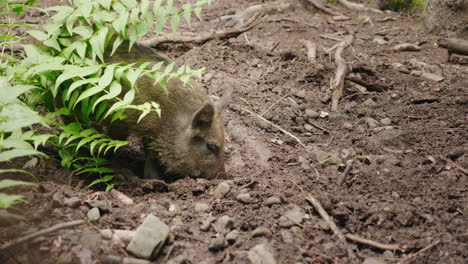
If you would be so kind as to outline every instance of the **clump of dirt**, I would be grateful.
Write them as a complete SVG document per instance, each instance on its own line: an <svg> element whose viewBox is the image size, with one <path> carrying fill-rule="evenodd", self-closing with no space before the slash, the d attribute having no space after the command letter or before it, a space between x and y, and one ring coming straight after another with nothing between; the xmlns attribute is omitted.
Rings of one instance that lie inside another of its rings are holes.
<svg viewBox="0 0 468 264"><path fill-rule="evenodd" d="M100 193L86 188L53 158L45 159L35 171L43 180L38 188L18 188L28 202L15 210L25 218L0 230L1 241L5 241L70 220L87 219L91 200L105 201L108 205L97 221L47 234L2 251L1 263L90 263L101 255L129 256L124 246L102 238L98 231L105 229L135 230L150 213L170 226L172 237L154 263L248 263L251 250L261 243L278 263L353 263L373 258L380 263L466 263L468 228L467 216L468 120L468 67L447 63L447 52L435 46L438 37L423 31L420 16L391 13L355 12L334 4L332 8L352 18L345 21L335 21L321 13L300 8L269 15L259 25L235 38L209 41L201 45L164 45L166 53L193 68L206 67L203 83L211 94L220 95L229 88L234 89L233 99L225 114L227 146L226 179L183 179L171 184L139 179L129 171L127 182L116 188L134 200L130 206L109 193ZM346 35L346 28L357 30L354 44L345 50L344 56L350 69L346 78L344 96L336 113L323 100L336 69L332 54L323 52L337 43L326 35L339 39ZM205 20L192 26L193 31L208 31L224 25L217 17L239 12L257 2L219 0L205 10ZM322 205L342 232L385 244L398 245L406 250L388 250L352 240L342 243L306 198L311 193ZM231 216L238 237L215 249L211 243L214 238L224 236L208 225L211 218L217 220L222 216ZM319 45L317 63L310 63L300 38L312 41ZM422 67L420 62L430 65L433 73L445 79L439 82L409 73ZM414 52L395 52L392 47L401 43L418 43L422 50ZM303 146L280 130L288 132L302 142ZM346 178L338 184L350 159ZM78 197L79 203L71 206L68 199ZM367 15L373 23L365 23ZM357 256L354 260L349 251Z"/></svg>

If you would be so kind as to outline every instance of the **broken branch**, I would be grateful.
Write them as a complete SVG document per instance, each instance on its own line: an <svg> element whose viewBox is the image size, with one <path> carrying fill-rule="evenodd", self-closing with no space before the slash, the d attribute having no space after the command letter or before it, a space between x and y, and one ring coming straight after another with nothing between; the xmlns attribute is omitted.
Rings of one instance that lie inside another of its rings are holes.
<svg viewBox="0 0 468 264"><path fill-rule="evenodd" d="M405 250L406 249L398 244L384 244L367 239L354 235L350 234L346 234L345 237L348 239L359 243L368 245L373 247L378 248L383 250L400 251L404 252Z"/></svg>
<svg viewBox="0 0 468 264"><path fill-rule="evenodd" d="M342 57L344 50L347 46L351 45L354 39L354 35L347 35L343 41L339 43L336 49L335 54L335 61L337 68L335 77L332 88L332 93L331 97L332 103L332 110L337 112L339 100L343 97L344 91L344 82L347 70L347 65L346 61Z"/></svg>

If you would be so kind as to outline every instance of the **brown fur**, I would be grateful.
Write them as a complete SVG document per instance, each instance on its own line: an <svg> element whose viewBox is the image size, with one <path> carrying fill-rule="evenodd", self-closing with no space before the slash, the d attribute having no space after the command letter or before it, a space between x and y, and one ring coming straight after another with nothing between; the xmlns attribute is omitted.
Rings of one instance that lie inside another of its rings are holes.
<svg viewBox="0 0 468 264"><path fill-rule="evenodd" d="M126 110L127 120L114 122L108 131L111 137L121 139L125 138L130 134L134 134L142 138L145 146L145 177L152 178L159 178L161 168L166 176L181 177L196 177L213 178L219 173L224 171L224 132L222 118L222 111L228 99L223 97L217 102L211 102L206 92L196 81L192 79L192 87L184 85L180 80L172 79L167 82L168 94L160 87L153 85L154 81L148 77L144 76L137 82L138 92L134 103L139 104L150 101L159 102L161 110L161 118L154 111L137 123L138 118L141 112L134 110ZM128 53L128 46L124 45L117 50L116 54L107 60L111 62L160 61L166 59L149 48L136 46Z"/></svg>

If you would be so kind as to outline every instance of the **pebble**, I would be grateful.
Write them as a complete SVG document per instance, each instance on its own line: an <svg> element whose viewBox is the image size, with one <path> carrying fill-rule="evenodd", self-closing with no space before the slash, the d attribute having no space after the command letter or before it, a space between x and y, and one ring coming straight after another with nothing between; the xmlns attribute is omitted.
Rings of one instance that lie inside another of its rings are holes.
<svg viewBox="0 0 468 264"><path fill-rule="evenodd" d="M206 203L200 202L196 202L194 208L195 206L195 211L198 212L204 212L209 210L210 209L210 205Z"/></svg>
<svg viewBox="0 0 468 264"><path fill-rule="evenodd" d="M394 254L393 252L389 250L385 250L383 253L383 257L386 258L394 258Z"/></svg>
<svg viewBox="0 0 468 264"><path fill-rule="evenodd" d="M233 229L234 225L234 222L232 218L228 216L225 215L217 219L213 226L216 232L220 233L225 234L229 232Z"/></svg>
<svg viewBox="0 0 468 264"><path fill-rule="evenodd" d="M211 226L211 225L216 219L215 217L211 216L209 216L209 217L202 221L202 223L200 227L200 230L205 231L205 232L209 230Z"/></svg>
<svg viewBox="0 0 468 264"><path fill-rule="evenodd" d="M290 244L294 242L294 238L292 233L290 231L286 230L285 231L284 229L280 231L280 234L283 242L286 243Z"/></svg>
<svg viewBox="0 0 468 264"><path fill-rule="evenodd" d="M272 236L272 233L268 228L264 227L259 227L255 229L252 233L252 237L255 237L270 236L268 237Z"/></svg>
<svg viewBox="0 0 468 264"><path fill-rule="evenodd" d="M350 122L344 122L342 126L344 127L342 128L348 129L352 129L353 127L352 123Z"/></svg>
<svg viewBox="0 0 468 264"><path fill-rule="evenodd" d="M98 208L103 211L109 211L109 207L107 203L105 201L101 200L89 200L85 202L90 206L96 208Z"/></svg>
<svg viewBox="0 0 468 264"><path fill-rule="evenodd" d="M377 37L375 38L371 41L379 45L384 45L388 43L389 42L384 39L380 37Z"/></svg>
<svg viewBox="0 0 468 264"><path fill-rule="evenodd" d="M213 192L213 197L216 199L220 199L224 197L227 193L229 193L231 187L230 186L226 181L220 182Z"/></svg>
<svg viewBox="0 0 468 264"><path fill-rule="evenodd" d="M51 204L52 202L52 208L57 208L62 206L62 202L63 198L62 200L63 196L59 193L57 192L53 194Z"/></svg>
<svg viewBox="0 0 468 264"><path fill-rule="evenodd" d="M236 197L237 201L238 201L244 204L249 204L254 203L254 199L251 197L249 193L242 193L240 194Z"/></svg>
<svg viewBox="0 0 468 264"><path fill-rule="evenodd" d="M227 246L228 244L226 240L223 236L218 236L218 237L211 239L208 246L208 249L212 251L217 251L221 250Z"/></svg>
<svg viewBox="0 0 468 264"><path fill-rule="evenodd" d="M226 234L226 241L230 244L234 244L237 240L240 235L240 232L236 230L234 230Z"/></svg>
<svg viewBox="0 0 468 264"><path fill-rule="evenodd" d="M400 194L397 192L393 191L391 194L393 198L398 199L400 198Z"/></svg>
<svg viewBox="0 0 468 264"><path fill-rule="evenodd" d="M392 130L395 128L392 126L385 126L381 127L376 127L372 130L377 133L385 130Z"/></svg>
<svg viewBox="0 0 468 264"><path fill-rule="evenodd" d="M374 107L378 104L372 99L370 98L366 100L361 104L364 106L370 107Z"/></svg>
<svg viewBox="0 0 468 264"><path fill-rule="evenodd" d="M321 115L318 112L312 109L306 109L305 112L305 117L308 118L315 119L319 117Z"/></svg>
<svg viewBox="0 0 468 264"><path fill-rule="evenodd" d="M278 224L282 227L290 227L296 224L296 223L300 224L303 220L305 216L303 209L296 205L292 204L286 208L286 212L278 219L279 223Z"/></svg>
<svg viewBox="0 0 468 264"><path fill-rule="evenodd" d="M81 202L80 198L76 197L72 197L65 199L64 202L65 205L71 208L77 208L81 203Z"/></svg>
<svg viewBox="0 0 468 264"><path fill-rule="evenodd" d="M380 123L376 120L370 117L366 117L365 120L365 121L369 128L374 128L378 126L379 124Z"/></svg>
<svg viewBox="0 0 468 264"><path fill-rule="evenodd" d="M280 204L282 203L280 198L273 196L268 198L264 201L263 205L264 204L266 206L271 206L275 204Z"/></svg>
<svg viewBox="0 0 468 264"><path fill-rule="evenodd" d="M96 207L95 207L91 209L87 212L87 216L90 221L97 221L100 217L100 213L98 208Z"/></svg>
<svg viewBox="0 0 468 264"><path fill-rule="evenodd" d="M128 245L126 250L131 253L135 256L139 258L148 259L152 259L157 256L157 255L168 238L170 233L170 228L156 216L149 214L140 226L138 226L135 232L135 235Z"/></svg>
<svg viewBox="0 0 468 264"><path fill-rule="evenodd" d="M381 260L376 258L368 257L370 258L366 258L362 264L385 264L387 263L383 260Z"/></svg>
<svg viewBox="0 0 468 264"><path fill-rule="evenodd" d="M389 126L393 123L392 122L390 118L382 118L380 121L380 123L384 126Z"/></svg>
<svg viewBox="0 0 468 264"><path fill-rule="evenodd" d="M314 131L315 129L312 125L306 124L305 123L304 128L306 131Z"/></svg>
<svg viewBox="0 0 468 264"><path fill-rule="evenodd" d="M293 93L295 96L302 99L306 97L306 93L305 90L294 90Z"/></svg>
<svg viewBox="0 0 468 264"><path fill-rule="evenodd" d="M272 250L270 246L266 244L259 244L249 250L248 254L248 258L252 264L275 264L277 263L272 252Z"/></svg>
<svg viewBox="0 0 468 264"><path fill-rule="evenodd" d="M329 113L324 111L320 111L319 116L321 118L325 118L329 116Z"/></svg>

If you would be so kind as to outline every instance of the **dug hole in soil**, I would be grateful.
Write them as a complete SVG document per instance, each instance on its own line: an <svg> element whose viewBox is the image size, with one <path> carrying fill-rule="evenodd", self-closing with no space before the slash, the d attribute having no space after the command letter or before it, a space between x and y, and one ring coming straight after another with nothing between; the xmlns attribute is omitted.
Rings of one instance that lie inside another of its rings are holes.
<svg viewBox="0 0 468 264"><path fill-rule="evenodd" d="M209 93L220 96L228 89L233 88L233 98L224 115L227 143L226 178L211 180L182 179L170 184L141 179L129 173L127 182L115 188L133 200L130 205L116 195L88 189L71 172L60 168L58 158L51 155L32 170L41 178L40 188L20 187L13 190L26 196L27 203L18 206L11 211L25 217L14 224L0 228L0 241L6 242L30 233L73 220L88 219L88 211L93 207L86 201L96 200L102 203L98 220L49 233L1 251L0 263L93 263L101 256L134 257L125 250L127 242L103 238L101 231L107 229L135 230L150 213L170 227L170 237L153 263L263 263L271 257L270 263L457 263L468 263L467 142L468 66L448 62L447 51L434 45L439 37L425 32L421 16L395 13L356 12L335 4L331 7L352 19L344 21L336 21L312 8L299 7L268 15L257 26L235 38L211 40L201 45L173 44L159 47L168 55L193 68L207 67L202 81ZM328 54L324 52L346 36L345 26L356 31L354 43L343 52L349 68L345 84L345 92L337 111L331 111L330 104L322 102L336 71L333 51ZM237 13L259 2L218 0L204 10L204 21L182 27L179 31L207 32L227 26L219 17ZM353 235L387 245L399 245L398 249L391 250L339 237L306 198L314 196L345 236ZM317 43L317 63L310 63L301 38ZM442 82L408 74L413 70L420 70L428 64L432 73L443 77ZM394 51L392 47L401 43L419 43L421 51ZM44 23L44 17L28 14L22 20ZM223 228L217 226L225 216L230 217ZM20 168L27 159L9 164ZM302 143L280 131L278 127L299 139ZM52 5L52 1L43 1L40 5Z"/></svg>

